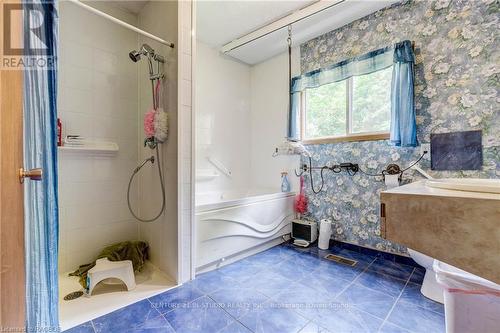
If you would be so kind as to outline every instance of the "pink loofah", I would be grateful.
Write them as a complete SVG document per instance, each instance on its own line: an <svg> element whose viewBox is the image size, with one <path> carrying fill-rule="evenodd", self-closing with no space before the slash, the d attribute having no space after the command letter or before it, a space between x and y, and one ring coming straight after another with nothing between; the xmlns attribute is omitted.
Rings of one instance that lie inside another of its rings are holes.
<svg viewBox="0 0 500 333"><path fill-rule="evenodd" d="M304 180L302 175L300 178L300 193L296 196L294 204L294 208L295 212L299 214L303 214L307 212L308 205L308 201L306 196L305 196L303 192L304 186Z"/></svg>
<svg viewBox="0 0 500 333"><path fill-rule="evenodd" d="M155 135L155 129L154 125L155 119L155 110L152 108L145 114L144 119L144 131L145 135L147 138L152 137Z"/></svg>

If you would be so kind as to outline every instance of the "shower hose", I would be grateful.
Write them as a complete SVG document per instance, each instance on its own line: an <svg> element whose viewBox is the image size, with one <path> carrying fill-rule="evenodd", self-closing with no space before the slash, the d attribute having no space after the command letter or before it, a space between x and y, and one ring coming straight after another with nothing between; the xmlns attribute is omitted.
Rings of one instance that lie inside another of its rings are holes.
<svg viewBox="0 0 500 333"><path fill-rule="evenodd" d="M162 202L161 209L157 215L149 219L145 219L138 216L133 210L130 201L130 191L133 180L136 175L147 162L154 163L155 158L153 156L143 161L143 163L136 168L133 172L129 180L127 192L127 202L130 213L138 220L142 222L152 222L159 218L162 214L165 208L165 204L166 200L165 195L165 189L159 154L159 149L157 144L155 148L156 152L156 157L161 188L162 196Z"/></svg>

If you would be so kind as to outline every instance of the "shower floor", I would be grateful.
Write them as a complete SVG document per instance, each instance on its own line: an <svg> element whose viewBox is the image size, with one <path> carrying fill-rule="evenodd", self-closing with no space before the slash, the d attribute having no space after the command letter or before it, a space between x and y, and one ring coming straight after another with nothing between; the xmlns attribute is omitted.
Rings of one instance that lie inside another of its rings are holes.
<svg viewBox="0 0 500 333"><path fill-rule="evenodd" d="M69 301L63 299L65 295L75 291L82 290L82 288L78 281L78 277L69 277L67 273L60 274L59 279L59 297L60 325L62 330L66 330L129 305L166 291L176 286L175 282L173 281L154 266L148 263L143 271L135 275L137 285L135 289L131 291L127 291L123 285L98 285L95 289L92 297L88 297L82 296L76 299Z"/></svg>
<svg viewBox="0 0 500 333"><path fill-rule="evenodd" d="M380 256L374 256L333 247L328 251L322 251L315 247L304 249L281 245L213 271L199 275L195 280L169 291L147 299L81 325L66 333L123 333L127 332L204 333L216 332L223 333L303 333L307 332L326 333L332 332L373 333L445 333L444 306L425 298L420 292L424 270L419 267L403 265ZM358 261L354 267L323 259L326 254L333 254Z"/></svg>

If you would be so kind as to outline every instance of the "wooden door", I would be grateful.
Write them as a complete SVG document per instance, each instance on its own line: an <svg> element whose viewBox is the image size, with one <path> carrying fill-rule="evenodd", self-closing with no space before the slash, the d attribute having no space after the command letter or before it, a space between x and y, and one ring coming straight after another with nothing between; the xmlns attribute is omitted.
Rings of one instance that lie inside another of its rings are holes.
<svg viewBox="0 0 500 333"><path fill-rule="evenodd" d="M19 180L18 174L23 162L23 127L22 123L23 115L23 74L21 70L8 70L0 67L0 252L0 325L1 329L25 328L25 274L24 241L23 196L23 187ZM11 27L11 36L22 36L22 26L14 23ZM0 33L1 37L0 46L4 44L3 10L0 9L2 15L0 21ZM0 1L2 9L5 1Z"/></svg>

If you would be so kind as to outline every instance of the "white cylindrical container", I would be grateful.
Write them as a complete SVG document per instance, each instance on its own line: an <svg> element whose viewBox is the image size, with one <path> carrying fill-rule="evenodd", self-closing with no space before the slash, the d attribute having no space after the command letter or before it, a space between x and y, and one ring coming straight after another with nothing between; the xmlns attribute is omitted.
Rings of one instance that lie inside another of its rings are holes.
<svg viewBox="0 0 500 333"><path fill-rule="evenodd" d="M499 332L500 322L500 285L497 284L436 260L434 260L433 268L436 273L436 279L444 288L444 295L446 330L447 333L466 333L470 332L493 333Z"/></svg>
<svg viewBox="0 0 500 333"><path fill-rule="evenodd" d="M320 230L318 243L318 247L323 250L325 250L329 249L329 242L331 237L332 231L332 223L329 219L324 219L320 221Z"/></svg>

